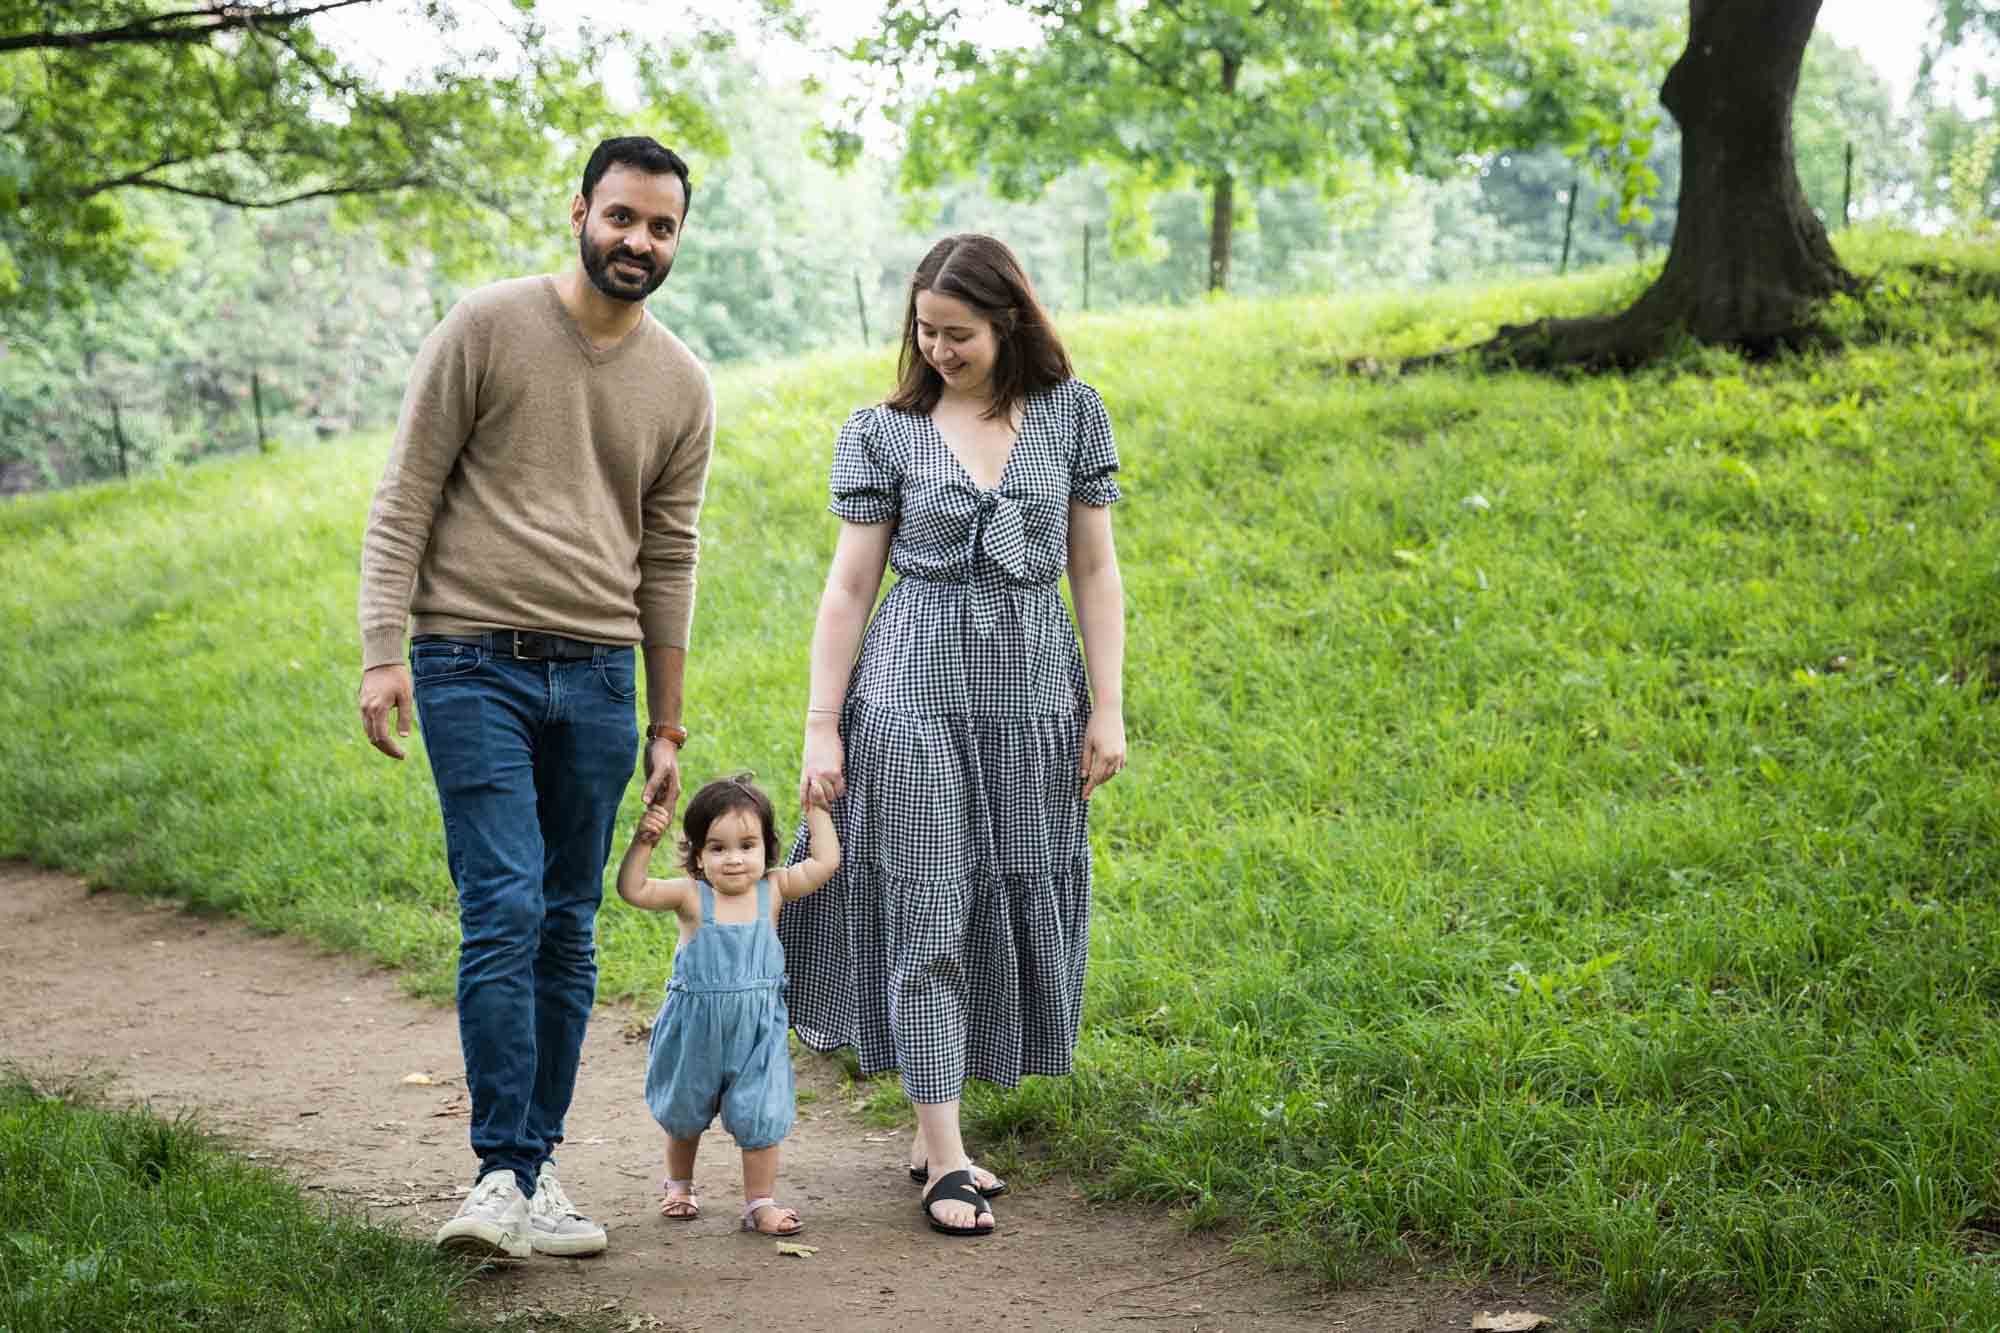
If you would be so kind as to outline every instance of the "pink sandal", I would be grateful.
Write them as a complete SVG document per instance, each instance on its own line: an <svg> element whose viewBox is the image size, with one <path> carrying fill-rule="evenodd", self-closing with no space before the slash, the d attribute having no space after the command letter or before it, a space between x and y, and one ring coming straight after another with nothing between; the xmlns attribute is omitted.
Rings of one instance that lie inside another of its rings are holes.
<svg viewBox="0 0 2000 1333"><path fill-rule="evenodd" d="M796 1210L786 1206L777 1204L772 1196L765 1196L745 1202L742 1219L742 1230L777 1238L797 1235L804 1229ZM785 1213L791 1213L792 1225L788 1228L770 1231L765 1231L756 1225L755 1214L766 1207Z"/></svg>
<svg viewBox="0 0 2000 1333"><path fill-rule="evenodd" d="M678 1180L669 1177L662 1180L662 1191L670 1191L678 1187L685 1192L681 1198L669 1196L663 1199L660 1208L661 1215L669 1220L690 1221L698 1219L700 1211L699 1201L694 1192L694 1183L692 1179Z"/></svg>

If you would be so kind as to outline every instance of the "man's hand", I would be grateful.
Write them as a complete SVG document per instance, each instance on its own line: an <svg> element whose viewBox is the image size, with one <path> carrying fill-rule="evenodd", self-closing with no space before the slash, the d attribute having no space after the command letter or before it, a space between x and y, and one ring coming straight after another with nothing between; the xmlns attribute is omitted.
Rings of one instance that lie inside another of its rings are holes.
<svg viewBox="0 0 2000 1333"><path fill-rule="evenodd" d="M391 663L364 670L358 697L358 704L366 735L371 745L390 757L401 761L406 753L390 735L388 718L392 708L396 716L396 735L406 739L411 733L410 719L414 709L412 682L408 667L400 663Z"/></svg>
<svg viewBox="0 0 2000 1333"><path fill-rule="evenodd" d="M663 806L670 818L676 808L681 788L681 778L678 763L678 748L671 740L660 738L649 741L644 750L645 782L642 791L642 804L648 807Z"/></svg>

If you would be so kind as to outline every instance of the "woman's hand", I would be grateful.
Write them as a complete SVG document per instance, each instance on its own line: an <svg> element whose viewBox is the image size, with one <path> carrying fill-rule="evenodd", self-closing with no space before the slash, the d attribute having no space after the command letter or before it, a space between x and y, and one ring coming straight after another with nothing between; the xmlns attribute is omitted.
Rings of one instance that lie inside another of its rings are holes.
<svg viewBox="0 0 2000 1333"><path fill-rule="evenodd" d="M810 718L806 728L802 755L799 800L802 809L818 806L827 808L846 792L843 771L844 752L836 718L830 717Z"/></svg>
<svg viewBox="0 0 2000 1333"><path fill-rule="evenodd" d="M1121 707L1115 706L1099 706L1093 710L1083 738L1079 764L1083 800L1088 800L1095 790L1123 770L1126 762L1126 745Z"/></svg>

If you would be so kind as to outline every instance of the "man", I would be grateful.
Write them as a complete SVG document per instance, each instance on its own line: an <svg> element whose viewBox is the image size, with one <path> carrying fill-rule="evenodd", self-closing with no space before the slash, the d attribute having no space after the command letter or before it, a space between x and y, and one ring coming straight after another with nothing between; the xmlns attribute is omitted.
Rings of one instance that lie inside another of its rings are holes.
<svg viewBox="0 0 2000 1333"><path fill-rule="evenodd" d="M606 1232L573 1207L553 1171L595 991L594 927L617 810L631 777L637 739L633 643L643 644L648 714L643 801L677 804L684 658L692 614L700 509L712 444L715 409L706 373L682 342L644 311L644 300L669 276L691 200L686 163L649 137L620 137L597 145L570 209L579 262L563 274L503 281L465 296L426 340L415 361L388 467L375 494L363 542L359 610L365 662L358 702L369 741L397 760L415 707L436 782L463 934L456 996L479 1175L462 1209L436 1233L440 1247L484 1257L601 1253Z"/></svg>

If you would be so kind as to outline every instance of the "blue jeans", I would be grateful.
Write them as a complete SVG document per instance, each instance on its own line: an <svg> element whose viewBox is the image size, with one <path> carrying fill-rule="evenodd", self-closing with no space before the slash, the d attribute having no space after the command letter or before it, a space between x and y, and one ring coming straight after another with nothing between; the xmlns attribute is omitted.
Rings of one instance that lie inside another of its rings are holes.
<svg viewBox="0 0 2000 1333"><path fill-rule="evenodd" d="M635 653L631 648L602 648L593 659L523 660L467 645L417 641L410 652L417 710L440 801L450 872L458 893L461 930L457 1004L471 1110L470 1135L481 1175L503 1168L514 1169L524 1192L532 1196L537 1172L562 1138L596 983L594 928L617 810L633 773L637 748Z"/></svg>

